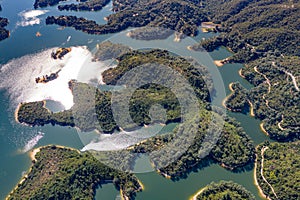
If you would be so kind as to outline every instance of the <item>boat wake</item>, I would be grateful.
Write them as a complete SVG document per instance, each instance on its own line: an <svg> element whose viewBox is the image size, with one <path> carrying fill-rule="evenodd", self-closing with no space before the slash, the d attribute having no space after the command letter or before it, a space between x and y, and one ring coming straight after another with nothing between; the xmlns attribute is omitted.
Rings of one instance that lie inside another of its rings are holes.
<svg viewBox="0 0 300 200"><path fill-rule="evenodd" d="M22 152L25 153L32 149L37 144L39 140L43 138L44 134L43 132L38 132L38 135L37 135L27 142L25 146L23 147Z"/></svg>
<svg viewBox="0 0 300 200"><path fill-rule="evenodd" d="M163 127L163 125L157 124L147 127L143 127L137 130L129 132L124 131L116 133L110 134L100 134L100 136L93 141L86 145L81 151L95 150L96 151L110 151L121 150L126 148L143 141L159 133Z"/></svg>

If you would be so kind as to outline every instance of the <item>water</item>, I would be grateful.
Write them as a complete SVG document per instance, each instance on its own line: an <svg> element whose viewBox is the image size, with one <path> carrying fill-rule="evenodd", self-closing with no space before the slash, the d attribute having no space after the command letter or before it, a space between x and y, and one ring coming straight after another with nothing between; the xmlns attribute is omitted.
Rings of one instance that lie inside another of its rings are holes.
<svg viewBox="0 0 300 200"><path fill-rule="evenodd" d="M14 110L19 100L32 98L29 92L21 92L22 86L16 91L1 87L0 92L0 138L1 161L0 170L0 199L4 199L21 178L23 173L29 168L31 163L27 152L32 148L49 144L58 144L81 149L95 137L95 133L78 134L76 130L72 128L47 125L43 127L27 127L14 122ZM102 41L112 36L111 34L98 36L89 35L69 28L58 30L58 26L45 26L45 17L48 15L73 14L73 12L59 12L55 7L42 9L40 13L32 12L34 1L3 0L1 4L3 8L0 16L8 17L10 22L8 28L11 32L11 37L0 43L0 64L4 64L12 60L29 54L36 55L47 51L51 48L75 46L79 48L86 45L88 50L92 50L98 42ZM239 173L233 173L215 164L195 172L190 173L187 178L174 182L161 176L155 172L136 174L143 183L146 190L137 194L137 200L164 199L187 199L198 190L213 181L226 180L232 180L244 186L259 199L257 188L253 185L253 170ZM222 97L229 94L228 84L235 81L240 81L245 88L253 87L238 75L238 71L243 65L229 64L217 69L212 66L212 59L206 54L201 54L187 51L185 47L194 42L188 39L178 43L173 43L173 36L164 41L146 42L138 42L125 37L126 32L114 39L123 43L127 43L134 48L141 48L158 47L171 49L175 54L187 56L191 55L196 57L209 67L210 73L217 77L214 81L217 86L218 93L214 100L215 105L221 105ZM248 115L233 113L227 113L239 121L249 136L253 139L256 145L268 139L259 129L259 121ZM112 184L108 183L97 189L96 199L120 199L119 193ZM105 23L103 18L110 13L111 4L100 12L80 12L75 15L84 16L95 20L99 23ZM50 98L46 105L52 111L59 111L70 105L59 98L55 99ZM213 59L223 59L231 54L226 50L222 48L210 54ZM28 70L24 69L18 73L8 75L13 79L9 82L12 86L14 80L19 81ZM35 67L39 62L27 59L28 66L32 69L31 61ZM146 158L142 157L137 163L137 167L143 167L143 162ZM166 132L174 128L174 124L161 129ZM211 36L210 34L200 34L196 40ZM7 77L0 76L0 86L3 82ZM8 71L12 73L22 67L18 67ZM43 36L35 37L36 32L40 32ZM225 87L220 83L223 79ZM31 26L27 23L36 24ZM32 70L34 75L36 71ZM19 97L14 99L11 97Z"/></svg>

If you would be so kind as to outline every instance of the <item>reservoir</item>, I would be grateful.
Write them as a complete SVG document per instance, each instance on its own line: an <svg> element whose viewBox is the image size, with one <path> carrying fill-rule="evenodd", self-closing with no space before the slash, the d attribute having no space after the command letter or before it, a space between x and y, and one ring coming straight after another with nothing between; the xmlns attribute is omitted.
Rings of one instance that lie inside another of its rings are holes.
<svg viewBox="0 0 300 200"><path fill-rule="evenodd" d="M230 93L228 86L231 82L239 81L247 90L253 86L239 76L238 72L243 66L239 64L227 64L220 68L213 66L212 59L219 60L230 56L230 52L223 47L209 54L192 52L185 48L197 40L213 36L209 33L201 33L194 39L187 38L179 42L173 42L174 35L163 41L137 41L126 37L126 31L116 35L89 35L67 27L61 31L57 25L45 26L45 19L47 15L53 15L74 14L96 20L99 23L105 23L103 18L111 13L111 4L99 12L60 12L54 7L41 9L43 14L38 15L32 10L34 1L3 0L1 4L3 9L0 16L9 18L10 23L7 28L12 32L10 38L0 42L0 70L7 62L14 63L16 59L27 55L35 55L50 48L77 46L86 46L91 51L95 48L96 44L109 38L116 42L127 44L133 48L165 48L178 55L196 57L209 68L209 72L214 76L218 77L216 87L217 93L213 102L215 106L220 106L223 98ZM5 76L0 72L0 150L0 164L0 199L4 199L30 167L31 163L28 153L30 149L49 144L55 144L67 146L79 149L83 148L82 138L75 129L71 128L47 125L43 127L29 127L15 123L14 112L17 104L12 97L22 98L19 87L6 87L7 76L14 76L17 80L9 80L12 86L16 82L26 84L26 80L22 80L22 74L9 74ZM141 173L136 174L145 187L144 191L137 194L136 200L169 199L187 200L200 189L213 181L217 182L221 180L231 180L241 185L254 194L257 199L261 199L253 179L253 170L236 173L227 170L216 164L212 164L192 172L185 178L174 182L161 176L155 172ZM226 113L238 121L256 145L270 139L259 129L259 121L249 115L228 112ZM110 182L97 189L96 199L120 199L119 193ZM55 103L49 102L49 106L56 111ZM26 71L40 66L28 65ZM25 24L31 20L36 22L32 25ZM36 38L36 32L40 32L42 36ZM27 63L39 61L26 60ZM29 14L34 17L26 18ZM41 66L43 60L39 60ZM39 59L33 56L32 59Z"/></svg>

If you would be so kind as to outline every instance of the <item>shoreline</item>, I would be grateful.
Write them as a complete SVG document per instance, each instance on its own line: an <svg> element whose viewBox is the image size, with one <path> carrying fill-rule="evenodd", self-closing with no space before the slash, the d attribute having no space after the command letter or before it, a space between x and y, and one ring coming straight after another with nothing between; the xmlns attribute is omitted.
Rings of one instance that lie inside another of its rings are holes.
<svg viewBox="0 0 300 200"><path fill-rule="evenodd" d="M230 60L228 56L227 58L220 60L215 60L213 61L214 63L217 67L221 67L225 65L226 64L230 63Z"/></svg>
<svg viewBox="0 0 300 200"><path fill-rule="evenodd" d="M255 117L254 110L252 102L248 99L247 100L250 106L250 116Z"/></svg>
<svg viewBox="0 0 300 200"><path fill-rule="evenodd" d="M246 79L246 78L242 73L242 69L244 68L241 68L238 72L240 76L244 79Z"/></svg>
<svg viewBox="0 0 300 200"><path fill-rule="evenodd" d="M224 97L226 98L222 101L222 106L228 110L232 111L232 109L231 109L226 106L226 102L228 98L232 95L234 91L232 87L233 83L233 82L228 85L230 86L228 86L231 92L228 96Z"/></svg>
<svg viewBox="0 0 300 200"><path fill-rule="evenodd" d="M225 64L221 62L224 60L215 60L213 61L216 66L219 67L221 67Z"/></svg>
<svg viewBox="0 0 300 200"><path fill-rule="evenodd" d="M19 123L20 123L18 119L18 113L22 104L23 103L19 103L14 113L14 117L16 122Z"/></svg>
<svg viewBox="0 0 300 200"><path fill-rule="evenodd" d="M264 122L260 123L260 128L263 133L268 136L269 136L269 134L265 129L263 126L265 124L263 123Z"/></svg>
<svg viewBox="0 0 300 200"><path fill-rule="evenodd" d="M259 196L265 199L270 200L271 200L271 199L267 197L264 193L262 189L259 185L258 181L257 180L257 173L256 175L257 165L258 155L256 152L256 156L254 168L254 172L253 176L254 180L254 185L257 187ZM256 149L257 151L257 148Z"/></svg>
<svg viewBox="0 0 300 200"><path fill-rule="evenodd" d="M201 189L195 194L190 197L189 200L197 200L197 197L206 189L208 188L206 187L205 187Z"/></svg>

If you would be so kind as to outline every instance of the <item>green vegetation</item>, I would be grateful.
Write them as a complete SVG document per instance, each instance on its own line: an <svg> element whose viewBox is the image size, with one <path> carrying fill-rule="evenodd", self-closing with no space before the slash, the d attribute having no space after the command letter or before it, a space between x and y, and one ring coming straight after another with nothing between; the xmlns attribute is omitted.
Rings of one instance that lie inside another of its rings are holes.
<svg viewBox="0 0 300 200"><path fill-rule="evenodd" d="M208 21L205 13L198 5L191 1L172 0L146 1L130 1L123 0L119 1L113 1L113 10L116 12L107 17L107 24L103 25L99 25L94 21L82 18L78 18L74 16L61 16L57 17L51 16L46 18L46 24L56 24L62 26L74 27L77 30L81 30L90 34L102 34L119 32L129 27L139 27L144 26L159 27L177 31L186 35L191 36L197 35L198 27L203 21Z"/></svg>
<svg viewBox="0 0 300 200"><path fill-rule="evenodd" d="M258 154L257 159L257 163L256 174L258 183L264 194L272 199L286 199L295 200L300 198L299 192L300 184L300 174L299 170L300 164L300 144L298 140L297 142L283 143L270 143L266 142L258 146L257 149ZM262 158L263 158L263 175L266 180L266 182L263 178L261 174ZM263 148L264 150L263 157L261 154ZM272 190L273 187L274 193Z"/></svg>
<svg viewBox="0 0 300 200"><path fill-rule="evenodd" d="M233 92L227 98L225 102L226 107L235 112L246 112L249 105L247 100L248 91L245 89L243 87L239 82L235 82L235 83L230 84L230 88Z"/></svg>
<svg viewBox="0 0 300 200"><path fill-rule="evenodd" d="M25 177L25 180L17 185L16 189L14 189L8 197L8 199L87 199L94 200L95 189L101 185L111 181L118 190L122 191L123 198L134 199L136 192L143 190L137 178L134 175L116 170L105 165L100 162L88 152L81 153L77 150L50 145L40 148L40 150L35 156L36 160L33 160L33 165Z"/></svg>
<svg viewBox="0 0 300 200"><path fill-rule="evenodd" d="M269 51L273 52L278 51L286 55L300 56L300 47L299 49L300 35L299 22L298 15L300 7L299 2L293 2L286 0L280 2L275 0L255 1L236 0L230 1L223 1L217 2L213 0L207 0L207 5L205 8L209 10L212 21L219 23L222 25L218 30L222 33L216 37L203 42L203 47L210 51L222 45L230 48L235 54L231 59L236 62L247 62L258 58L265 55Z"/></svg>
<svg viewBox="0 0 300 200"><path fill-rule="evenodd" d="M300 127L298 122L300 121L300 110L299 105L300 95L297 83L297 78L293 81L294 77L299 77L299 71L296 66L299 66L299 57L295 56L278 56L273 55L256 60L251 62L244 67L242 71L243 76L251 83L256 86L250 90L247 90L239 84L233 84L234 93L227 98L226 106L234 111L247 110L250 105L249 102L251 102L253 106L254 116L262 120L264 128L267 131L271 138L281 141L291 140L300 138Z"/></svg>
<svg viewBox="0 0 300 200"><path fill-rule="evenodd" d="M34 7L36 9L40 7L43 8L43 7L52 6L56 5L63 1L67 1L65 0L35 0Z"/></svg>
<svg viewBox="0 0 300 200"><path fill-rule="evenodd" d="M229 181L220 181L219 183L215 183L213 182L204 188L202 192L195 198L198 200L226 200L230 199L239 200L255 200L255 198L253 194L252 194L248 191L242 186L233 182Z"/></svg>
<svg viewBox="0 0 300 200"><path fill-rule="evenodd" d="M98 11L100 10L110 2L110 0L86 0L77 4L72 3L72 4L59 5L58 8L59 10L63 10L84 11Z"/></svg>
<svg viewBox="0 0 300 200"><path fill-rule="evenodd" d="M177 56L171 55L168 51L164 50L152 49L154 50L140 51L135 51L129 52L117 58L118 62L118 67L106 70L103 74L103 80L106 84L111 85L115 85L117 82L125 73L134 68L146 64L153 63L163 65L179 72L184 78L188 80L190 84L193 88L197 97L202 101L210 102L210 94L213 94L212 81L206 68L197 63L193 60L191 60ZM136 83L137 81L135 77L132 76L131 83Z"/></svg>
<svg viewBox="0 0 300 200"><path fill-rule="evenodd" d="M134 153L150 153L153 163L159 170L161 174L170 176L173 179L178 179L186 176L193 170L204 167L212 162L216 162L220 164L224 167L231 170L242 170L247 165L252 165L255 157L255 151L253 143L237 122L229 118L225 118L224 128L219 124L222 119L217 113L210 112L202 109L200 113L200 118L198 122L192 121L193 126L185 127L179 126L171 133L155 137L145 141L130 148ZM177 159L166 166L161 166L166 161L170 160L170 157L174 157L173 153L163 153L164 149L166 151L183 152ZM212 137L210 141L204 141L206 134L211 134ZM215 115L217 122L211 123L211 115ZM190 137L186 136L188 132L196 133ZM190 144L188 148L184 149L186 144ZM220 135L215 135L217 131L220 131Z"/></svg>
<svg viewBox="0 0 300 200"><path fill-rule="evenodd" d="M200 119L187 119L191 120L188 126L178 126L174 132L152 138L141 143L128 150L134 153L152 153L152 162L163 174L167 174L174 178L178 178L184 176L190 172L194 167L198 167L208 160L219 163L226 168L233 170L238 170L254 162L254 147L252 142L237 122L229 118L225 118L224 128L221 123L223 121L222 112L219 114L211 111L211 107L209 103L209 96L212 86L209 76L206 75L206 68L199 66L196 68L193 61L172 55L168 52L163 50L147 50L145 51L131 51L118 57L118 67L107 70L103 74L103 79L106 84L116 86L119 80L125 73L134 68L149 63L153 63L167 66L177 71L188 81L197 96L200 109ZM74 106L69 110L56 113L52 113L44 107L42 102L28 103L22 104L17 114L20 122L24 122L33 125L42 125L48 123L73 126L75 125L84 131L97 129L103 132L110 133L121 128L129 131L145 124L181 122L181 108L177 98L179 98L170 89L158 84L144 84L133 92L129 99L129 112L133 120L134 124L128 123L123 127L119 127L114 120L111 108L111 92L107 91L102 91L87 84L70 81L69 86L73 93L74 99ZM165 110L165 115L161 116L152 116L150 112L154 105L160 105ZM176 149L183 154L175 161L171 161L168 166L160 165L174 156L169 154ZM127 84L135 83L139 79L133 74L129 79ZM122 102L125 97L124 94L119 97L117 93L113 100ZM213 139L208 142L204 140L207 134L210 134ZM168 78L170 72L164 72L164 78ZM153 152L156 150L168 151L169 148L169 153L158 152ZM213 150L205 154L206 149ZM220 131L221 135L214 136ZM216 121L211 122L213 116ZM130 164L124 164L125 168ZM204 150L200 152L201 146ZM129 160L133 159L129 155ZM187 147L186 148L186 144L191 144Z"/></svg>
<svg viewBox="0 0 300 200"><path fill-rule="evenodd" d="M69 86L72 91L74 98L74 105L71 109L56 113L53 113L43 107L43 102L23 103L18 110L17 117L19 122L31 125L43 125L48 123L69 126L76 126L83 131L90 131L96 129L107 133L111 133L120 128L116 124L111 108L111 92L105 91L101 91L90 85L74 81L70 81ZM170 55L167 51L157 50L151 50L147 51L131 51L117 58L119 62L117 67L106 71L102 74L104 82L110 85L115 85L119 77L135 67L140 66L147 62L154 63L165 64L166 66L174 68L177 71L181 72L194 88L196 95L199 99L199 103L205 103L209 107L208 102L210 99L209 92L212 86L210 77L207 76L206 69L203 67L197 69L186 59ZM134 129L145 124L153 123L148 113L152 105L159 104L166 109L167 123L176 122L180 121L181 109L177 99L170 89L154 84L147 84L136 90L130 98L130 105L129 110L135 124L127 124L127 126L121 128L129 130ZM116 101L121 102L125 98L121 95L115 97ZM135 77L130 79L134 84ZM96 52L96 57L99 56Z"/></svg>
<svg viewBox="0 0 300 200"><path fill-rule="evenodd" d="M9 19L5 18L0 17L0 41L5 39L9 37L9 31L4 28L8 25L8 20Z"/></svg>
<svg viewBox="0 0 300 200"><path fill-rule="evenodd" d="M299 123L300 109L298 103L300 99L299 88L299 71L297 67L299 64L300 49L298 44L300 43L300 31L298 14L300 11L300 3L286 0L280 2L275 0L255 1L236 0L228 1L222 1L206 0L204 7L210 11L211 21L221 24L218 28L220 32L218 36L203 41L191 49L200 51L202 47L209 51L212 51L220 46L225 46L231 49L234 54L228 58L228 62L238 62L246 64L242 71L242 75L251 83L256 86L250 90L247 90L237 83L232 84L233 93L227 99L226 106L233 111L246 112L253 106L253 114L263 122L263 127L273 140L283 141L299 139L300 128Z"/></svg>
<svg viewBox="0 0 300 200"><path fill-rule="evenodd" d="M94 60L98 60L102 61L110 59L115 59L123 54L127 53L127 52L131 51L131 48L127 46L120 44L114 44L109 41L105 41L97 45L97 50L94 54Z"/></svg>

